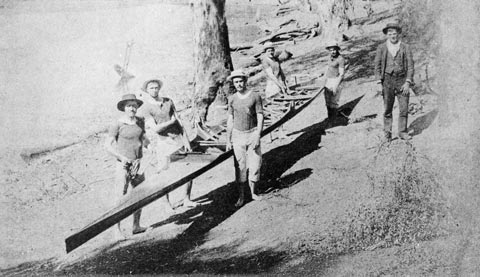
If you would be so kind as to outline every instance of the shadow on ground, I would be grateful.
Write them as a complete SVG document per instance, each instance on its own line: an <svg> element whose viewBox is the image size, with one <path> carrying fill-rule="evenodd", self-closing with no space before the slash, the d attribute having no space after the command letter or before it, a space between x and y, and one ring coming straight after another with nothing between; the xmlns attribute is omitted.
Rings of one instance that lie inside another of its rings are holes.
<svg viewBox="0 0 480 277"><path fill-rule="evenodd" d="M236 185L232 183L227 184L195 200L208 203L173 216L164 221L155 223L154 228L170 223L183 224L191 224L188 228L176 238L170 240L148 241L115 249L108 249L91 258L77 263L63 270L59 274L84 274L91 273L114 274L139 274L168 273L187 274L191 273L242 274L256 274L269 271L284 260L286 254L270 250L259 251L229 258L211 260L205 259L188 261L189 252L206 241L206 236L210 230L225 220L238 210L233 206L238 196ZM267 180L258 188L261 192L270 189L279 190L292 186L309 177L313 171L308 168L302 169L282 177L285 172L301 159L317 149L322 136L325 132L326 120L325 120L296 132L303 133L290 143L276 148L264 154L264 161L262 171L262 179ZM361 97L343 105L340 109L344 114L348 115L361 98ZM334 126L347 125L348 119L339 117ZM223 247L230 250L243 242L237 241ZM201 257L208 257L208 252ZM219 249L213 250L218 253Z"/></svg>
<svg viewBox="0 0 480 277"><path fill-rule="evenodd" d="M79 274L143 274L166 273L186 274L193 273L214 273L218 274L227 273L252 274L265 272L274 267L284 260L285 254L270 250L260 251L230 258L217 260L197 260L187 261L188 253L206 241L206 234L213 228L218 225L238 210L233 206L238 196L236 185L231 182L195 200L209 204L202 205L173 216L161 222L156 223L152 227L157 228L169 223L186 224L191 224L183 233L173 239L146 241L121 247L116 244L108 246L94 256L71 265L55 273L60 275ZM318 149L318 144L324 131L323 123L313 125L291 143L274 149L264 154L265 160L263 168L264 178L276 181L266 183L270 187L280 189L294 185L306 178L312 173L311 169L303 169L283 177L279 181L280 176L301 158ZM242 242L237 241L223 247L228 250ZM33 268L36 264L30 264L25 266Z"/></svg>
<svg viewBox="0 0 480 277"><path fill-rule="evenodd" d="M435 109L421 116L416 119L410 124L408 128L409 132L412 136L415 136L420 134L432 124L436 118L438 114L438 110Z"/></svg>

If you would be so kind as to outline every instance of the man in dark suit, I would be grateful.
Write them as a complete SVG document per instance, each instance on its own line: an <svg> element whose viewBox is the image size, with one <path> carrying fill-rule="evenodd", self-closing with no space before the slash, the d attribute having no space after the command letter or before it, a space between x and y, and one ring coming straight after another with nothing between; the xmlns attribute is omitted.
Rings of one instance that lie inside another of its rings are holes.
<svg viewBox="0 0 480 277"><path fill-rule="evenodd" d="M375 60L375 77L378 83L377 91L382 92L384 103L384 132L385 140L390 141L392 137L392 112L396 95L399 105L399 114L398 125L399 137L404 140L410 140L407 130L408 110L410 88L413 84L414 67L413 56L410 47L401 41L399 36L402 31L401 27L397 24L393 23L388 23L382 32L387 36L387 41L383 43L377 48Z"/></svg>

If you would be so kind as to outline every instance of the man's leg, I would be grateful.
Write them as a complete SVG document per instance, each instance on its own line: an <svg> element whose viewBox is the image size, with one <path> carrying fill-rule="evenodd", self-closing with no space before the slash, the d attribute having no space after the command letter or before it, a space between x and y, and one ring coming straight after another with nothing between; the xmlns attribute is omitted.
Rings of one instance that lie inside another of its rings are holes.
<svg viewBox="0 0 480 277"><path fill-rule="evenodd" d="M247 147L244 133L239 133L234 130L232 136L232 142L234 153L234 157L238 165L238 178L237 183L239 190L239 198L235 205L237 207L242 207L245 201L245 193L244 188L247 181Z"/></svg>
<svg viewBox="0 0 480 277"><path fill-rule="evenodd" d="M247 151L248 156L249 184L250 192L253 200L260 200L263 198L256 193L257 186L260 176L262 159L261 152L261 145L258 145L255 149L251 146L254 138L254 134L253 132L249 134L251 139L248 148L248 153Z"/></svg>
<svg viewBox="0 0 480 277"><path fill-rule="evenodd" d="M193 181L189 181L184 187L185 191L183 201L183 206L188 207L195 207L199 205L200 204L191 200L191 192L193 184Z"/></svg>
<svg viewBox="0 0 480 277"><path fill-rule="evenodd" d="M112 195L119 195L115 200L115 205L119 204L122 197L126 192L124 187L128 186L128 173L121 162L117 162L116 164L115 173L115 190ZM121 221L117 223L117 230L113 231L115 232L115 238L120 240L125 239L125 235L123 233L121 226Z"/></svg>
<svg viewBox="0 0 480 277"><path fill-rule="evenodd" d="M398 127L399 137L402 139L406 140L410 139L410 137L407 132L408 116L409 95L405 96L398 94L397 97L399 105L399 112Z"/></svg>
<svg viewBox="0 0 480 277"><path fill-rule="evenodd" d="M326 87L324 87L324 92L325 102L327 110L327 118L328 116L327 123L327 129L332 127L333 125L332 116L333 118L333 112L332 105L334 96L332 90Z"/></svg>
<svg viewBox="0 0 480 277"><path fill-rule="evenodd" d="M137 234L145 232L147 229L147 228L140 226L140 219L142 210L140 209L136 211L135 211L133 215L133 221L132 234Z"/></svg>
<svg viewBox="0 0 480 277"><path fill-rule="evenodd" d="M391 139L392 127L392 115L394 103L395 99L394 90L390 85L387 79L386 81L385 79L383 91L384 109L384 131L385 137L388 141L389 140Z"/></svg>

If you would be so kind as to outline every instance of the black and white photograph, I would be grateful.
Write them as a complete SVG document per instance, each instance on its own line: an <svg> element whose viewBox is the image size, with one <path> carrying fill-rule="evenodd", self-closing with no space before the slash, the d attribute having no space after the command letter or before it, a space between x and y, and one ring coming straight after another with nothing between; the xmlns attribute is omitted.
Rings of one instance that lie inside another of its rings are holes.
<svg viewBox="0 0 480 277"><path fill-rule="evenodd" d="M387 276L480 276L480 123L480 1L461 0L0 0L0 275L5 276Z"/></svg>

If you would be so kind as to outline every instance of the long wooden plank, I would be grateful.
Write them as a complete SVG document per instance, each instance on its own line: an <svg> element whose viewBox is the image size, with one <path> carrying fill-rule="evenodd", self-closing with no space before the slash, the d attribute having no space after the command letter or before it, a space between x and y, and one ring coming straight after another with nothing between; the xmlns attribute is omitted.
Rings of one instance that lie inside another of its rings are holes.
<svg viewBox="0 0 480 277"><path fill-rule="evenodd" d="M112 209L79 231L66 238L65 240L67 253L73 250L120 221L131 215L137 210L149 204L185 184L200 176L229 158L234 153L230 150L219 155L212 161L177 180L165 186L158 184L143 184L134 190L131 195L118 206ZM322 89L311 96L311 98L303 103L297 108L289 110L283 117L273 124L263 130L262 137L268 134L289 120L301 111L313 101L322 91Z"/></svg>

